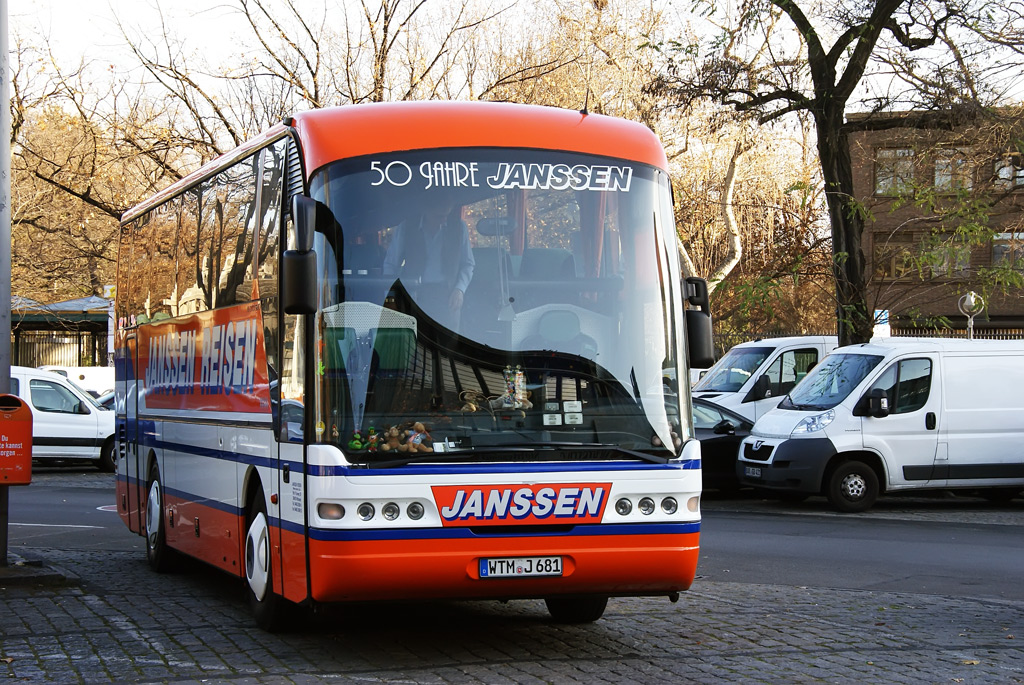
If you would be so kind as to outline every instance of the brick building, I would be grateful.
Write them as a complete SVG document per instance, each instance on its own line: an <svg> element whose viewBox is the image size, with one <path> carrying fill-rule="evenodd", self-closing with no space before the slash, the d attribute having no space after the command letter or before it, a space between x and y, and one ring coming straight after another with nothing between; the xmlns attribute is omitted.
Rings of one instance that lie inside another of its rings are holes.
<svg viewBox="0 0 1024 685"><path fill-rule="evenodd" d="M867 214L862 245L868 265L868 308L889 313L894 334L921 334L943 317L953 329L966 329L966 318L957 307L961 297L971 290L984 294L986 309L974 319L977 337L1024 336L1024 290L1014 287L1004 293L991 286L995 274L1020 278L1024 271L1024 120L1019 115L998 122L939 128L921 128L922 115L910 112L884 115L850 115L848 120L853 128L870 128L849 135L855 195Z"/></svg>

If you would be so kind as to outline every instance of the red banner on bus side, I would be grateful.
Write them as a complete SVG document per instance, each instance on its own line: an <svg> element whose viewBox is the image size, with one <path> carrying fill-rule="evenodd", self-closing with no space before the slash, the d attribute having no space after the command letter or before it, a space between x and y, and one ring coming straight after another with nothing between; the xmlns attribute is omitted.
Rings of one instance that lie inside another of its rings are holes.
<svg viewBox="0 0 1024 685"><path fill-rule="evenodd" d="M159 409L262 413L270 413L270 393L262 317L259 301L230 307L197 313L165 323L148 324L139 327L139 352L138 381L147 409Z"/></svg>

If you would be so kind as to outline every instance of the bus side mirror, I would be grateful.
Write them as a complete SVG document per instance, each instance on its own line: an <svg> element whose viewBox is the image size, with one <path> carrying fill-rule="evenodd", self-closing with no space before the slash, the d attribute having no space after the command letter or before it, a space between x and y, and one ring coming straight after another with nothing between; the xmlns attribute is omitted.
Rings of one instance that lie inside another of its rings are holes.
<svg viewBox="0 0 1024 685"><path fill-rule="evenodd" d="M704 279L693 277L685 278L683 285L687 303L692 307L684 310L688 356L688 363L690 368L705 368L714 365L714 352L712 326L707 285Z"/></svg>
<svg viewBox="0 0 1024 685"><path fill-rule="evenodd" d="M323 215L330 212L325 206L309 197L297 195L292 198L291 210L296 239L295 249L285 251L282 257L281 272L281 304L286 314L313 314L316 310L317 301L316 278L316 256L313 250L314 235L317 224L327 218Z"/></svg>
<svg viewBox="0 0 1024 685"><path fill-rule="evenodd" d="M889 415L889 410L887 394L885 390L880 388L872 388L867 395L868 411L868 415L877 418L884 418Z"/></svg>

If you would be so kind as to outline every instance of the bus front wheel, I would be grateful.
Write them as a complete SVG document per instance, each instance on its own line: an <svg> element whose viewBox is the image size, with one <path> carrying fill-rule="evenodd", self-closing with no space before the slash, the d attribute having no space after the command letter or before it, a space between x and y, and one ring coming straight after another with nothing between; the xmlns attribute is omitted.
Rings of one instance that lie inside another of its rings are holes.
<svg viewBox="0 0 1024 685"><path fill-rule="evenodd" d="M590 596L586 597L553 597L545 599L545 603L550 614L556 622L569 624L594 622L602 617L607 605L608 597L604 596Z"/></svg>
<svg viewBox="0 0 1024 685"><path fill-rule="evenodd" d="M273 559L269 528L262 493L258 493L250 506L245 546L245 570L250 605L257 625L268 632L274 632L283 628L284 620L285 600L274 592L273 573Z"/></svg>

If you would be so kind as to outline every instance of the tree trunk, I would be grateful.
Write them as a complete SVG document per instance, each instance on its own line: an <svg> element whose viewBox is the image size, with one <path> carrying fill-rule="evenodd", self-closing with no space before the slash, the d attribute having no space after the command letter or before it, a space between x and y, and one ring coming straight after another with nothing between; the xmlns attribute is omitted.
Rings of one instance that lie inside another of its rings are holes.
<svg viewBox="0 0 1024 685"><path fill-rule="evenodd" d="M836 307L837 329L840 346L870 341L873 329L873 316L867 311L867 294L865 274L866 262L862 245L864 227L863 214L857 209L853 189L852 167L847 135L842 131L843 115L841 108L833 112L815 113L818 136L818 147L826 193L827 206L832 229L833 255L833 270L836 286Z"/></svg>

